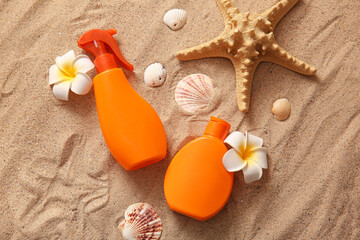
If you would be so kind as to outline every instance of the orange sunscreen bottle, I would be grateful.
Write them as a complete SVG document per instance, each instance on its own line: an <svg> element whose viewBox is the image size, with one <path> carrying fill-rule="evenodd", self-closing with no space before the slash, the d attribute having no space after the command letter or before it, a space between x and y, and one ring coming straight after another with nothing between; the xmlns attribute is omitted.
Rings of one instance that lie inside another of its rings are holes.
<svg viewBox="0 0 360 240"><path fill-rule="evenodd" d="M228 150L223 141L226 137L230 128L230 124L218 118L212 117L206 128L204 135L190 142L179 151L171 162L166 173L164 183L164 192L166 200L170 208L175 211L201 221L205 221L216 215L225 205L231 193L233 182L233 173L228 172L224 167L222 161L223 156Z"/></svg>
<svg viewBox="0 0 360 240"><path fill-rule="evenodd" d="M94 62L98 75L93 79L95 96L98 115L101 127L106 143L115 159L127 170L134 170L164 159L166 154L166 137L163 125L158 115L148 102L135 92L127 80L122 70L118 67L117 63L129 70L133 71L133 66L125 60L120 51L116 41L112 35L117 34L115 29L106 30L93 29L82 35L78 40L78 46L83 49L92 53L96 58Z"/></svg>

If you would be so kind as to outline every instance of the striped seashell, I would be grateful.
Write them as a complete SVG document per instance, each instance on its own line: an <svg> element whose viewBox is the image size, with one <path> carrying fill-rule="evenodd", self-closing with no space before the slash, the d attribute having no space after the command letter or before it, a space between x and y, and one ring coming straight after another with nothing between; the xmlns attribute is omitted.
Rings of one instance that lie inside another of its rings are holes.
<svg viewBox="0 0 360 240"><path fill-rule="evenodd" d="M120 223L118 227L122 232L123 237L128 240L156 240L160 238L162 231L162 225L161 220L159 216L155 210L150 204L144 203L137 203L130 205L124 214L125 219Z"/></svg>
<svg viewBox="0 0 360 240"><path fill-rule="evenodd" d="M212 96L213 90L212 78L202 74L192 74L182 79L178 84L175 91L175 99L179 106L186 111L193 113L200 109L206 108L208 106Z"/></svg>
<svg viewBox="0 0 360 240"><path fill-rule="evenodd" d="M183 27L186 22L187 18L187 14L185 10L181 9L173 9L166 12L166 13L163 18L164 23L170 28L175 31L176 30L181 29L179 28Z"/></svg>

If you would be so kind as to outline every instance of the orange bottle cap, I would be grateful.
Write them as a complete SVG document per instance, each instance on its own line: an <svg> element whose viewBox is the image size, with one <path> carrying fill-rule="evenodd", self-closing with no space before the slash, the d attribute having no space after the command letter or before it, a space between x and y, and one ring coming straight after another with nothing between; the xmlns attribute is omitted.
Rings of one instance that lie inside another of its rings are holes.
<svg viewBox="0 0 360 240"><path fill-rule="evenodd" d="M222 141L225 140L226 136L227 136L230 129L230 124L223 120L215 117L211 116L210 122L208 124L205 130L204 135L208 135L216 137L222 140Z"/></svg>

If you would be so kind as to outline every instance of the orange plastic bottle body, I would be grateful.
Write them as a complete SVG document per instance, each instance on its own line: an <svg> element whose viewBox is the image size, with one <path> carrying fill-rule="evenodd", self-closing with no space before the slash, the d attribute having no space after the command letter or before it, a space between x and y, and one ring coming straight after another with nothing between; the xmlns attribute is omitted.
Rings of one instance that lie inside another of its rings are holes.
<svg viewBox="0 0 360 240"><path fill-rule="evenodd" d="M127 170L134 170L164 159L166 154L166 136L165 131L160 119L155 111L148 102L138 95L128 82L123 72L120 68L114 68L101 73L96 76L93 81L97 108L101 128L107 145L115 159Z"/></svg>
<svg viewBox="0 0 360 240"><path fill-rule="evenodd" d="M228 151L222 140L213 136L205 135L190 142L177 153L169 166L165 176L164 187L164 192L166 200L170 208L175 211L201 221L207 220L216 215L225 205L231 193L233 182L233 173L227 172L222 163L223 155Z"/></svg>

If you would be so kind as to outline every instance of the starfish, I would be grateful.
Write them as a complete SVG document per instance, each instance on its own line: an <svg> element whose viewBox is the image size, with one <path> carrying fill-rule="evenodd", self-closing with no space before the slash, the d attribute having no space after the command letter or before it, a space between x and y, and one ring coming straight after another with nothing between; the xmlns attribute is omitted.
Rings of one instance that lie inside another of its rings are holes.
<svg viewBox="0 0 360 240"><path fill-rule="evenodd" d="M273 32L277 24L282 18L299 0L282 0L272 7L260 14L240 13L239 9L234 6L230 0L216 0L218 6L225 22L225 29L219 36L210 41L194 47L177 52L176 56L179 60L186 61L210 57L224 57L229 59L234 66L236 74L236 81L237 103L240 111L247 112L249 108L251 91L251 84L254 73L259 63L263 61L272 62L304 75L312 75L316 72L315 68L300 60L294 57L285 50L276 42Z"/></svg>

